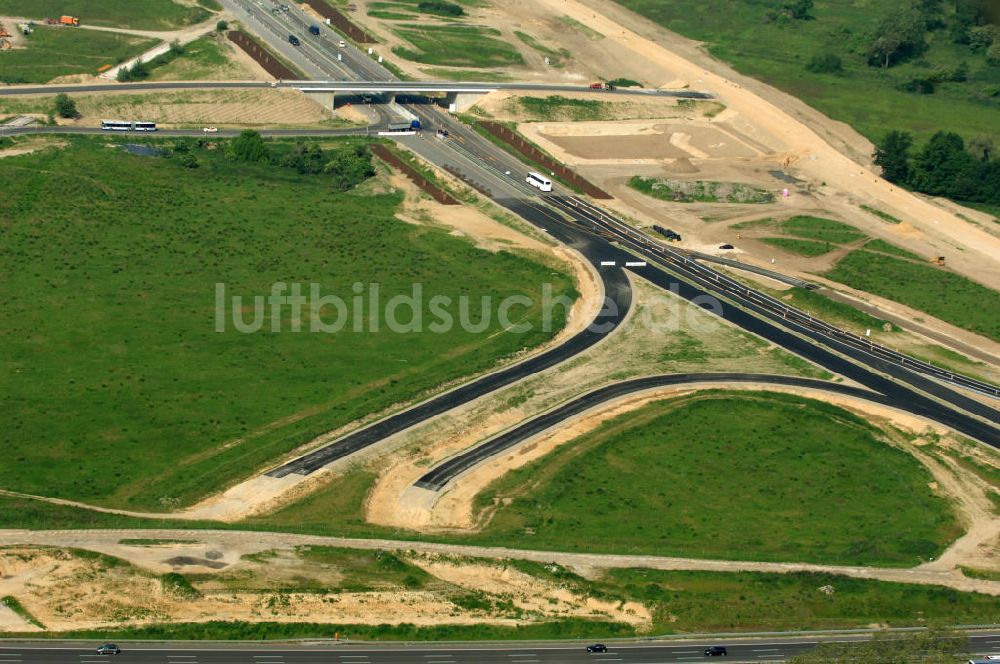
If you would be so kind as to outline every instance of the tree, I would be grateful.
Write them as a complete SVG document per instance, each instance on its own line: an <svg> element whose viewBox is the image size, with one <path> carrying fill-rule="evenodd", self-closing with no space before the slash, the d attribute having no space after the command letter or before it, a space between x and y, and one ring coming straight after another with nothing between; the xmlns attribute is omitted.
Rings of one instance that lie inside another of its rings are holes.
<svg viewBox="0 0 1000 664"><path fill-rule="evenodd" d="M219 20L216 25L216 32L222 33L228 30L228 22L224 20Z"/></svg>
<svg viewBox="0 0 1000 664"><path fill-rule="evenodd" d="M991 65L1000 66L1000 41L994 43L986 50L986 60Z"/></svg>
<svg viewBox="0 0 1000 664"><path fill-rule="evenodd" d="M880 22L872 36L867 52L870 64L887 68L911 56L918 54L926 48L925 37L926 26L923 16L913 6L890 14Z"/></svg>
<svg viewBox="0 0 1000 664"><path fill-rule="evenodd" d="M311 145L303 143L299 143L293 149L283 160L283 166L294 168L301 174L318 174L323 172L328 160L322 148L316 144Z"/></svg>
<svg viewBox="0 0 1000 664"><path fill-rule="evenodd" d="M225 154L229 159L247 162L269 162L271 158L269 151L260 134L252 130L243 130L239 136L231 141L227 147Z"/></svg>
<svg viewBox="0 0 1000 664"><path fill-rule="evenodd" d="M968 142L966 146L967 151L977 160L983 162L988 162L996 156L996 143L993 137L984 134L980 134L971 138Z"/></svg>
<svg viewBox="0 0 1000 664"><path fill-rule="evenodd" d="M339 150L333 154L331 159L324 168L324 172L333 176L334 185L341 190L346 190L362 182L376 173L371 162L371 156L367 148L360 146L358 147Z"/></svg>
<svg viewBox="0 0 1000 664"><path fill-rule="evenodd" d="M55 97L54 104L55 113L60 117L65 118L75 118L79 115L74 100L64 93L60 93Z"/></svg>
<svg viewBox="0 0 1000 664"><path fill-rule="evenodd" d="M902 184L909 180L909 151L913 142L912 136L908 132L896 131L890 131L885 138L877 148L874 154L874 163L882 169L883 177L889 181Z"/></svg>
<svg viewBox="0 0 1000 664"><path fill-rule="evenodd" d="M810 13L814 5L814 0L792 0L785 3L784 8L794 19L803 20L810 18Z"/></svg>
<svg viewBox="0 0 1000 664"><path fill-rule="evenodd" d="M974 181L975 159L966 151L963 139L957 133L938 131L930 140L914 157L911 167L910 182L915 189L925 193L961 199L968 198L978 186Z"/></svg>

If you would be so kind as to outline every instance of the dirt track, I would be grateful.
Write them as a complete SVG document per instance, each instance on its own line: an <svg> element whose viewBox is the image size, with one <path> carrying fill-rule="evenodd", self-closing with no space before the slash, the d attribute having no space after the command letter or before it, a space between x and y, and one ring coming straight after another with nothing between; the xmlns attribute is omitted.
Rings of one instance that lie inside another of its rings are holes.
<svg viewBox="0 0 1000 664"><path fill-rule="evenodd" d="M286 550L305 545L329 546L365 550L397 550L475 558L527 560L544 563L554 562L567 567L584 569L637 568L731 572L741 571L782 573L799 572L822 572L858 578L949 587L958 590L1000 596L1000 581L969 579L958 572L919 568L906 569L824 565L801 563L784 563L707 560L654 556L574 553L405 541L328 537L249 531L147 530L36 531L16 530L0 530L0 547L27 545L69 547L98 551L129 559L128 547L118 544L124 538L163 539L185 538L197 541L199 551L209 546L224 551L228 549L246 549L249 543L256 550Z"/></svg>

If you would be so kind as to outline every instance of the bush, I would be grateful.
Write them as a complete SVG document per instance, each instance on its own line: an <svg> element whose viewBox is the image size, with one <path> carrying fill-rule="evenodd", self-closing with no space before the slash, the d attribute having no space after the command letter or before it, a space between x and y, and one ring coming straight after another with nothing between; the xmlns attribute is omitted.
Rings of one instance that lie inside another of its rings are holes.
<svg viewBox="0 0 1000 664"><path fill-rule="evenodd" d="M417 6L418 11L437 15L453 17L459 17L464 15L464 11L461 6L453 3L441 0L421 1Z"/></svg>
<svg viewBox="0 0 1000 664"><path fill-rule="evenodd" d="M64 93L60 93L55 97L54 106L55 112L59 117L66 118L75 118L79 115L74 100Z"/></svg>
<svg viewBox="0 0 1000 664"><path fill-rule="evenodd" d="M806 70L815 73L839 73L843 71L843 64L841 59L838 55L831 53L820 54L814 55L806 66Z"/></svg>
<svg viewBox="0 0 1000 664"><path fill-rule="evenodd" d="M363 146L339 150L332 155L332 159L325 165L324 172L333 176L334 185L341 190L347 190L375 175L375 171L371 161L371 155L367 148Z"/></svg>
<svg viewBox="0 0 1000 664"><path fill-rule="evenodd" d="M618 77L607 82L614 87L622 88L635 87L642 87L642 83L628 78Z"/></svg>
<svg viewBox="0 0 1000 664"><path fill-rule="evenodd" d="M239 136L231 141L226 148L225 154L229 159L237 161L269 163L271 159L271 155L260 134L252 130L243 130Z"/></svg>
<svg viewBox="0 0 1000 664"><path fill-rule="evenodd" d="M221 33L227 31L229 26L227 21L223 20L219 20L216 25L216 31Z"/></svg>
<svg viewBox="0 0 1000 664"><path fill-rule="evenodd" d="M122 67L117 74L117 79L120 83L145 79L149 76L149 67L145 62L138 60L130 67Z"/></svg>
<svg viewBox="0 0 1000 664"><path fill-rule="evenodd" d="M990 46L986 53L987 62L991 65L996 66L1000 66L1000 42L997 42Z"/></svg>

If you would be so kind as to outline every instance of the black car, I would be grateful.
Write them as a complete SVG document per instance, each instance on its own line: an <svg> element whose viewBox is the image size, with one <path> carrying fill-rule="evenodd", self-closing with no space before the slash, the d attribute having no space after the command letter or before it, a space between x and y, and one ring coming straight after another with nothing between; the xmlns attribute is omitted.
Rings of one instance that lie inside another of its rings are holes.
<svg viewBox="0 0 1000 664"><path fill-rule="evenodd" d="M595 644L589 645L586 649L588 653L603 653L607 652L607 647L603 644Z"/></svg>
<svg viewBox="0 0 1000 664"><path fill-rule="evenodd" d="M311 25L308 29L308 30L311 34L319 36L318 35L320 34L320 30L319 26L315 25Z"/></svg>
<svg viewBox="0 0 1000 664"><path fill-rule="evenodd" d="M97 648L96 652L103 655L108 654L118 655L122 652L119 647L115 644L111 643L107 643Z"/></svg>
<svg viewBox="0 0 1000 664"><path fill-rule="evenodd" d="M719 249L724 250L730 250L735 249L733 245L726 243L728 244L723 244L719 246Z"/></svg>
<svg viewBox="0 0 1000 664"><path fill-rule="evenodd" d="M289 43L294 46L299 46L300 44L300 40L294 35L290 35L288 38Z"/></svg>
<svg viewBox="0 0 1000 664"><path fill-rule="evenodd" d="M727 648L720 646L712 646L704 649L704 656L727 656Z"/></svg>

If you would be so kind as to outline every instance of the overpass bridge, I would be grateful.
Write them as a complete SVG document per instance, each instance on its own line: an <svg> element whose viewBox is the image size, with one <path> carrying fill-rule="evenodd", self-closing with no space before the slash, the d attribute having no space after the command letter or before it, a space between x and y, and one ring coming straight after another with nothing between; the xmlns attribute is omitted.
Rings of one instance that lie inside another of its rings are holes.
<svg viewBox="0 0 1000 664"><path fill-rule="evenodd" d="M303 80L270 82L248 81L180 81L88 84L68 85L0 86L0 96L41 94L146 91L187 89L230 89L291 88L313 95L323 95L323 102L333 106L335 94L386 96L391 101L398 95L443 95L447 101L460 107L470 105L481 96L497 90L555 93L593 93L611 97L618 96L668 97L684 99L713 99L712 94L686 89L618 88L613 90L597 91L582 85L567 85L536 82L471 82L356 80Z"/></svg>

